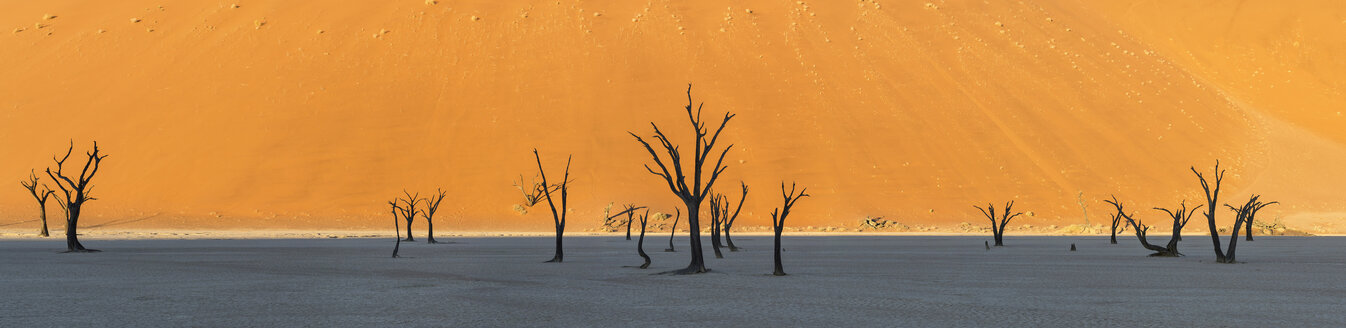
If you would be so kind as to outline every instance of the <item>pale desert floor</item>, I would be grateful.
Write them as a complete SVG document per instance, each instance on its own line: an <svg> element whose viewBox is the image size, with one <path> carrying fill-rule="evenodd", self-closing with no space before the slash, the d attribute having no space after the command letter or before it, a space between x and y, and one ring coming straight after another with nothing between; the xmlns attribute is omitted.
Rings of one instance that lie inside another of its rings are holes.
<svg viewBox="0 0 1346 328"><path fill-rule="evenodd" d="M726 253L725 259L707 258L713 273L685 276L650 275L687 264L686 241L678 238L679 253L666 253L667 234L647 241L654 265L648 270L622 267L642 263L634 251L635 242L611 236L566 238L566 263L541 263L552 256L552 239L539 237L491 237L453 238L454 244L403 243L401 259L388 258L393 243L388 238L181 240L85 240L86 245L106 252L91 254L61 254L62 240L0 240L0 327L73 326L461 326L1009 326L1032 327L1141 326L1207 327L1346 326L1346 237L1260 237L1256 242L1240 242L1239 257L1245 264L1213 264L1208 236L1190 236L1183 244L1187 258L1148 258L1132 237L1110 246L1105 237L1006 237L1007 247L984 250L982 236L786 236L785 277L771 276L770 237L744 236L735 239L746 250ZM1078 252L1066 251L1075 242Z"/></svg>

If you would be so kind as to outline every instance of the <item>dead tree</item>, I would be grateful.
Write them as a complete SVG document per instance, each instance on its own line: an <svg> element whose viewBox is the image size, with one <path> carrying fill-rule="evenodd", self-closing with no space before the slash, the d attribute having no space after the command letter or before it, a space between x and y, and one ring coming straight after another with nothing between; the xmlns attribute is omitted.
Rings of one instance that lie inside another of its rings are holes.
<svg viewBox="0 0 1346 328"><path fill-rule="evenodd" d="M727 204L725 204L725 196L721 194L712 194L709 201L711 221L711 241L713 252L716 258L723 258L721 250L720 228L727 210Z"/></svg>
<svg viewBox="0 0 1346 328"><path fill-rule="evenodd" d="M400 249L400 244L402 240L400 234L401 229L399 223L400 219L399 213L402 209L398 204L399 200L397 198L392 201L387 202L390 205L394 220L395 226L395 247L392 254L391 258L397 258L399 257L398 253Z"/></svg>
<svg viewBox="0 0 1346 328"><path fill-rule="evenodd" d="M1177 243L1182 240L1181 231L1189 221L1192 215L1204 205L1198 205L1191 209L1187 209L1184 200L1177 211L1170 210L1165 208L1153 208L1165 212L1173 219L1172 230L1172 236L1166 247L1171 256L1179 256L1183 255L1178 250ZM1153 254L1150 256L1163 256L1158 254Z"/></svg>
<svg viewBox="0 0 1346 328"><path fill-rule="evenodd" d="M611 204L609 204L607 209L605 207L605 216L603 227L605 232L607 228L616 226L617 221L615 219L625 214L632 213L637 210L644 209L647 207L641 206L632 207L628 206L620 212L615 214L608 215L609 213ZM629 225L629 223L624 223L624 225Z"/></svg>
<svg viewBox="0 0 1346 328"><path fill-rule="evenodd" d="M701 118L701 109L705 103L698 105L694 113L691 95L691 84L687 90L688 103L685 107L695 137L692 163L692 180L690 184L684 172L681 152L655 124L651 122L655 134L653 138L659 142L666 153L668 165L664 161L650 144L634 133L630 133L648 152L660 169L656 171L646 164L647 171L662 178L670 189L684 204L688 211L688 218L691 253L691 260L687 268L668 272L675 274L684 274L703 273L709 271L705 266L701 244L699 223L700 207L722 172L728 168L723 165L723 160L728 151L732 149L732 144L724 147L715 163L707 173L704 169L709 157L714 151L718 138L726 125L735 115L727 112L713 135L708 135L709 130ZM674 169L670 173L669 165Z"/></svg>
<svg viewBox="0 0 1346 328"><path fill-rule="evenodd" d="M635 213L635 206L632 204L625 205L625 211L627 216L626 227L626 233L625 237L627 241L631 240L631 227Z"/></svg>
<svg viewBox="0 0 1346 328"><path fill-rule="evenodd" d="M638 268L643 269L648 268L651 263L651 259L643 250L643 242L645 235L648 221L649 211L647 208L646 212L640 216L640 221L642 225L640 232L637 249L638 249L638 254L644 259L644 263Z"/></svg>
<svg viewBox="0 0 1346 328"><path fill-rule="evenodd" d="M1155 245L1148 242L1147 235L1149 227L1141 221L1134 219L1133 214L1125 214L1124 205L1113 196L1113 199L1104 201L1116 207L1117 212L1114 216L1123 218L1131 227L1134 231L1142 247L1155 252L1148 256L1176 257L1183 255L1176 250L1177 240L1172 239L1168 242L1167 247ZM1174 220L1175 236L1181 228L1180 225L1185 225L1180 214ZM1185 211L1185 204L1184 207L1181 211Z"/></svg>
<svg viewBox="0 0 1346 328"><path fill-rule="evenodd" d="M1215 165L1214 188L1212 189L1206 178L1192 166L1190 169L1197 177L1203 189L1207 201L1205 213L1208 223L1208 227L1213 243L1214 250L1217 258L1216 261L1222 263L1232 263L1232 260L1227 260L1226 256L1222 249L1215 218L1215 210L1218 205L1218 198L1221 185L1225 172L1219 169L1219 161L1217 160Z"/></svg>
<svg viewBox="0 0 1346 328"><path fill-rule="evenodd" d="M665 252L676 252L673 241L676 234L676 227L681 215L681 211L680 208L675 208L676 213L675 220L670 230L669 248L666 249Z"/></svg>
<svg viewBox="0 0 1346 328"><path fill-rule="evenodd" d="M1260 202L1260 195L1253 194L1245 204L1237 208L1228 204L1224 205L1236 213L1236 220L1232 230L1231 238L1225 254L1225 259L1224 263L1236 263L1235 255L1236 245L1241 225L1252 223L1257 212L1267 206L1279 203L1274 201L1268 203Z"/></svg>
<svg viewBox="0 0 1346 328"><path fill-rule="evenodd" d="M1278 204L1278 202L1262 203L1256 203L1256 199L1260 196L1253 195L1251 200L1242 208L1236 209L1227 204L1225 205L1238 214L1242 211L1242 212L1246 213L1245 222L1246 232L1245 236L1247 241L1254 241L1252 236L1255 213L1263 208L1263 207L1274 204Z"/></svg>
<svg viewBox="0 0 1346 328"><path fill-rule="evenodd" d="M48 237L49 233L47 221L46 203L48 199L55 191L51 190L46 184L41 185L43 189L40 193L37 189L39 179L35 174L35 172L31 171L28 181L21 181L21 184L26 188L39 204L40 212L40 220L42 225L40 232L40 237Z"/></svg>
<svg viewBox="0 0 1346 328"><path fill-rule="evenodd" d="M741 181L741 186L742 192L740 200L735 210L732 215L728 215L727 210L727 206L724 208L727 219L725 219L723 232L726 245L733 253L739 250L739 249L732 241L730 233L732 226L739 214L746 198L748 191L746 184Z"/></svg>
<svg viewBox="0 0 1346 328"><path fill-rule="evenodd" d="M418 193L414 195L404 190L404 195L407 197L401 200L406 205L403 209L404 213L403 218L407 223L406 232L407 235L404 241L413 242L415 241L412 235L411 227L417 213L421 213L422 211L417 209L417 205L422 201Z"/></svg>
<svg viewBox="0 0 1346 328"><path fill-rule="evenodd" d="M571 159L568 155L562 182L558 185L561 195L559 212L553 199L551 188L542 188L544 195L553 215L555 231L556 231L556 246L554 258L545 262L554 262L558 263L563 262L564 253L562 239L564 232L566 221L569 177L568 176ZM546 176L537 149L533 150L538 167L539 173L542 179L542 185L548 185Z"/></svg>
<svg viewBox="0 0 1346 328"><path fill-rule="evenodd" d="M994 246L1003 246L1003 236L1004 230L1009 222L1014 218L1024 213L1020 212L1011 214L1012 208L1014 201L1008 201L1004 208L1003 214L997 220L996 211L994 205L989 203L986 208L973 205L978 209L990 220L993 234L993 238L995 242Z"/></svg>
<svg viewBox="0 0 1346 328"><path fill-rule="evenodd" d="M518 182L514 183L514 187L520 190L524 198L524 203L520 205L527 207L532 207L543 200L543 194L547 191L554 191L558 190L560 186L559 184L549 185L542 183L536 181L537 177L535 175L531 182L526 184L523 181L523 176L520 174Z"/></svg>
<svg viewBox="0 0 1346 328"><path fill-rule="evenodd" d="M53 157L57 169L53 172L51 168L46 169L48 176L56 183L65 196L56 198L57 202L63 207L66 214L66 236L68 252L98 252L98 250L85 248L78 240L77 227L83 204L97 199L91 196L93 187L90 183L100 168L101 161L108 156L101 153L96 141L93 144L93 150L86 153L87 157L86 163L78 176L73 179L65 175L63 171L64 164L69 158L73 150L73 140L65 155L59 159Z"/></svg>
<svg viewBox="0 0 1346 328"><path fill-rule="evenodd" d="M1083 215L1086 228L1088 228L1090 225L1087 214L1087 205L1084 199L1084 191L1079 191L1077 195L1077 204L1081 207Z"/></svg>
<svg viewBox="0 0 1346 328"><path fill-rule="evenodd" d="M1125 216L1120 212L1112 214L1111 225L1111 231L1110 244L1117 244L1117 240L1116 237L1119 232L1125 232L1127 228L1126 225L1123 225L1124 219ZM1116 200L1115 195L1113 200Z"/></svg>
<svg viewBox="0 0 1346 328"><path fill-rule="evenodd" d="M439 206L446 195L446 192L441 189L437 189L437 195L432 198L425 198L426 208L422 213L422 217L427 221L427 243L432 244L440 243L433 238L433 217Z"/></svg>
<svg viewBox="0 0 1346 328"><path fill-rule="evenodd" d="M784 203L782 208L778 210L774 208L771 214L773 222L774 238L774 270L773 275L778 276L783 276L787 274L783 271L781 256L781 237L784 227L786 218L795 203L801 198L810 196L804 192L807 188L800 190L797 195L795 192L795 184L791 183L791 188L787 193L783 181L781 187Z"/></svg>

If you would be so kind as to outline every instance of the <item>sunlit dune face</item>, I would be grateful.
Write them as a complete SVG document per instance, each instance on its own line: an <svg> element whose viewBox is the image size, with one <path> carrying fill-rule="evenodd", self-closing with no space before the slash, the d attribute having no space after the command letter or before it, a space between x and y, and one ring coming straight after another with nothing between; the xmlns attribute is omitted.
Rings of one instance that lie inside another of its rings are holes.
<svg viewBox="0 0 1346 328"><path fill-rule="evenodd" d="M736 197L740 180L751 186L738 227L767 227L783 180L807 186L811 195L790 214L791 225L855 229L865 217L882 217L912 228L954 230L986 221L972 206L1012 201L1027 214L1013 222L1048 230L1105 221L1110 194L1144 209L1196 201L1200 188L1189 166L1208 171L1218 158L1229 171L1223 198L1234 204L1253 192L1283 203L1262 213L1308 232L1342 230L1346 151L1345 35L1346 9L1336 1L1175 3L1167 1L859 1L711 1L582 3L569 1L419 1L335 3L320 1L160 2L155 1L8 1L0 21L0 178L18 180L45 167L73 141L77 155L97 140L108 157L82 221L96 229L173 228L202 229L384 229L390 216L386 203L404 191L448 190L436 230L551 230L546 206L529 208L514 183L534 177L533 147L553 166L573 154L569 206L573 231L599 227L608 203L644 205L667 214L680 204L661 179L641 167L654 162L628 132L649 135L653 121L690 155L692 135L686 118L687 84L708 118L735 113L720 142L733 145L717 190ZM36 206L24 189L0 188L0 228L36 216ZM1159 221L1160 211L1141 211Z"/></svg>

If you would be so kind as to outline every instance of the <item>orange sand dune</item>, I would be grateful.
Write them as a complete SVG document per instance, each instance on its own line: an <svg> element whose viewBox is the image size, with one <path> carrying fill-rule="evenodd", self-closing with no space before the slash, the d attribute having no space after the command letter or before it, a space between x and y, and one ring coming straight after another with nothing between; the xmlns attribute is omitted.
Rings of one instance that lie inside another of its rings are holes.
<svg viewBox="0 0 1346 328"><path fill-rule="evenodd" d="M289 228L382 229L390 218L384 203L405 188L425 192L441 186L449 190L440 229L549 230L551 218L543 207L522 216L511 209L523 199L510 182L536 173L530 150L537 146L550 170L560 171L567 154L574 154L571 227L593 228L609 202L653 205L656 211L671 211L677 200L640 166L650 160L626 131L649 134L651 120L688 144L684 89L689 82L710 116L737 112L723 139L734 144L721 187L735 197L738 180L752 186L741 225L765 225L778 202L780 181L799 181L814 196L801 202L790 224L852 226L864 216L881 216L908 224L941 225L984 222L970 205L1014 200L1032 215L1014 223L1064 225L1084 222L1075 198L1083 191L1092 223L1104 220L1107 194L1117 194L1150 222L1163 219L1147 208L1197 200L1199 188L1188 166L1208 171L1216 158L1230 168L1225 199L1232 203L1254 192L1285 203L1263 211L1265 220L1283 216L1292 227L1334 230L1346 211L1341 169L1346 162L1346 61L1346 8L1338 0L1209 2L1038 0L1015 2L927 1L648 1L364 1L253 1L223 2L8 0L0 14L0 177L18 181L32 168L42 168L74 138L78 153L95 140L111 155L96 182L100 199L87 206L85 224L96 229L136 228L277 229ZM16 182L0 191L0 225L32 219L37 208Z"/></svg>

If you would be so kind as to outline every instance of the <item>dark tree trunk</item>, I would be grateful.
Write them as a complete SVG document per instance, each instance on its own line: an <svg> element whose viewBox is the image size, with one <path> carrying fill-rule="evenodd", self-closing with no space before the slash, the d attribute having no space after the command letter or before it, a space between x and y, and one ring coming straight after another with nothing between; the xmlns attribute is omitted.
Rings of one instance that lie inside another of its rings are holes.
<svg viewBox="0 0 1346 328"><path fill-rule="evenodd" d="M1235 255L1236 255L1236 246L1241 227L1240 225L1243 223L1243 218L1238 219L1240 220L1236 220L1235 224L1232 230L1231 238L1225 255L1225 259L1224 263L1237 263Z"/></svg>
<svg viewBox="0 0 1346 328"><path fill-rule="evenodd" d="M735 246L732 240L729 232L730 226L726 225L724 231L724 238L726 245L730 250L732 252L736 252L740 249Z"/></svg>
<svg viewBox="0 0 1346 328"><path fill-rule="evenodd" d="M557 225L556 228L555 255L551 260L545 262L563 262L564 253L563 252L563 242L562 238L565 227Z"/></svg>
<svg viewBox="0 0 1346 328"><path fill-rule="evenodd" d="M712 215L711 242L714 254L716 258L723 258L721 250L720 238L719 229L720 224L719 219L717 215Z"/></svg>
<svg viewBox="0 0 1346 328"><path fill-rule="evenodd" d="M628 212L628 219L626 223L626 230L625 239L629 241L630 239L631 241L631 227L633 219L633 211L630 212Z"/></svg>
<svg viewBox="0 0 1346 328"><path fill-rule="evenodd" d="M748 188L744 182L740 181L742 191L740 200L735 210L732 215L728 216L724 223L724 240L731 252L737 252L739 249L732 241L730 234L733 225L736 221L737 216L739 215L746 198L748 192ZM725 214L728 214L726 205L725 210L726 210Z"/></svg>
<svg viewBox="0 0 1346 328"><path fill-rule="evenodd" d="M406 221L408 223L406 229L406 235L407 235L404 241L413 242L415 241L412 235L411 227L412 225L413 219L411 218L407 218Z"/></svg>
<svg viewBox="0 0 1346 328"><path fill-rule="evenodd" d="M43 207L40 213L40 217L42 225L40 233L40 237L48 237L50 236L48 228L47 220L47 216L45 206L41 206Z"/></svg>
<svg viewBox="0 0 1346 328"><path fill-rule="evenodd" d="M434 239L433 234L433 223L431 219L427 219L427 243L432 244L436 244L439 242Z"/></svg>
<svg viewBox="0 0 1346 328"><path fill-rule="evenodd" d="M402 240L400 234L399 218L396 211L396 206L394 206L394 211L395 235L395 247L392 253L392 258L398 258L399 256L400 244Z"/></svg>
<svg viewBox="0 0 1346 328"><path fill-rule="evenodd" d="M783 225L774 227L774 268L773 275L778 276L782 276L787 275L783 269L781 251L781 237L783 229Z"/></svg>
<svg viewBox="0 0 1346 328"><path fill-rule="evenodd" d="M680 210L677 215L670 231L669 246L664 252L676 252L673 242L676 234L676 230L677 224L680 218Z"/></svg>
<svg viewBox="0 0 1346 328"><path fill-rule="evenodd" d="M648 221L648 209L643 217L641 217L642 227L639 237L637 249L638 249L638 254L643 258L644 262L639 268L641 269L645 269L649 267L651 263L651 259L643 250L643 242L646 232L647 225Z"/></svg>
<svg viewBox="0 0 1346 328"><path fill-rule="evenodd" d="M68 250L66 252L99 252L99 250L93 249L86 249L78 239L77 226L82 204L78 204L70 206L69 211L69 218L67 219L66 236Z"/></svg>
<svg viewBox="0 0 1346 328"><path fill-rule="evenodd" d="M669 245L668 249L663 250L665 251L677 251L677 249L673 249L673 237L677 237L677 225L678 219L682 219L682 210L677 210L677 216L674 216L673 221L673 225L672 229L669 229ZM666 215L665 218L669 218Z"/></svg>
<svg viewBox="0 0 1346 328"><path fill-rule="evenodd" d="M1253 236L1253 224L1251 216L1248 220L1246 227L1245 240L1248 241L1254 241Z"/></svg>
<svg viewBox="0 0 1346 328"><path fill-rule="evenodd" d="M691 256L691 260L688 266L682 270L678 270L672 273L679 274L704 273L709 271L705 266L699 228L699 208L700 204L690 202L686 202L689 212L689 228Z"/></svg>

